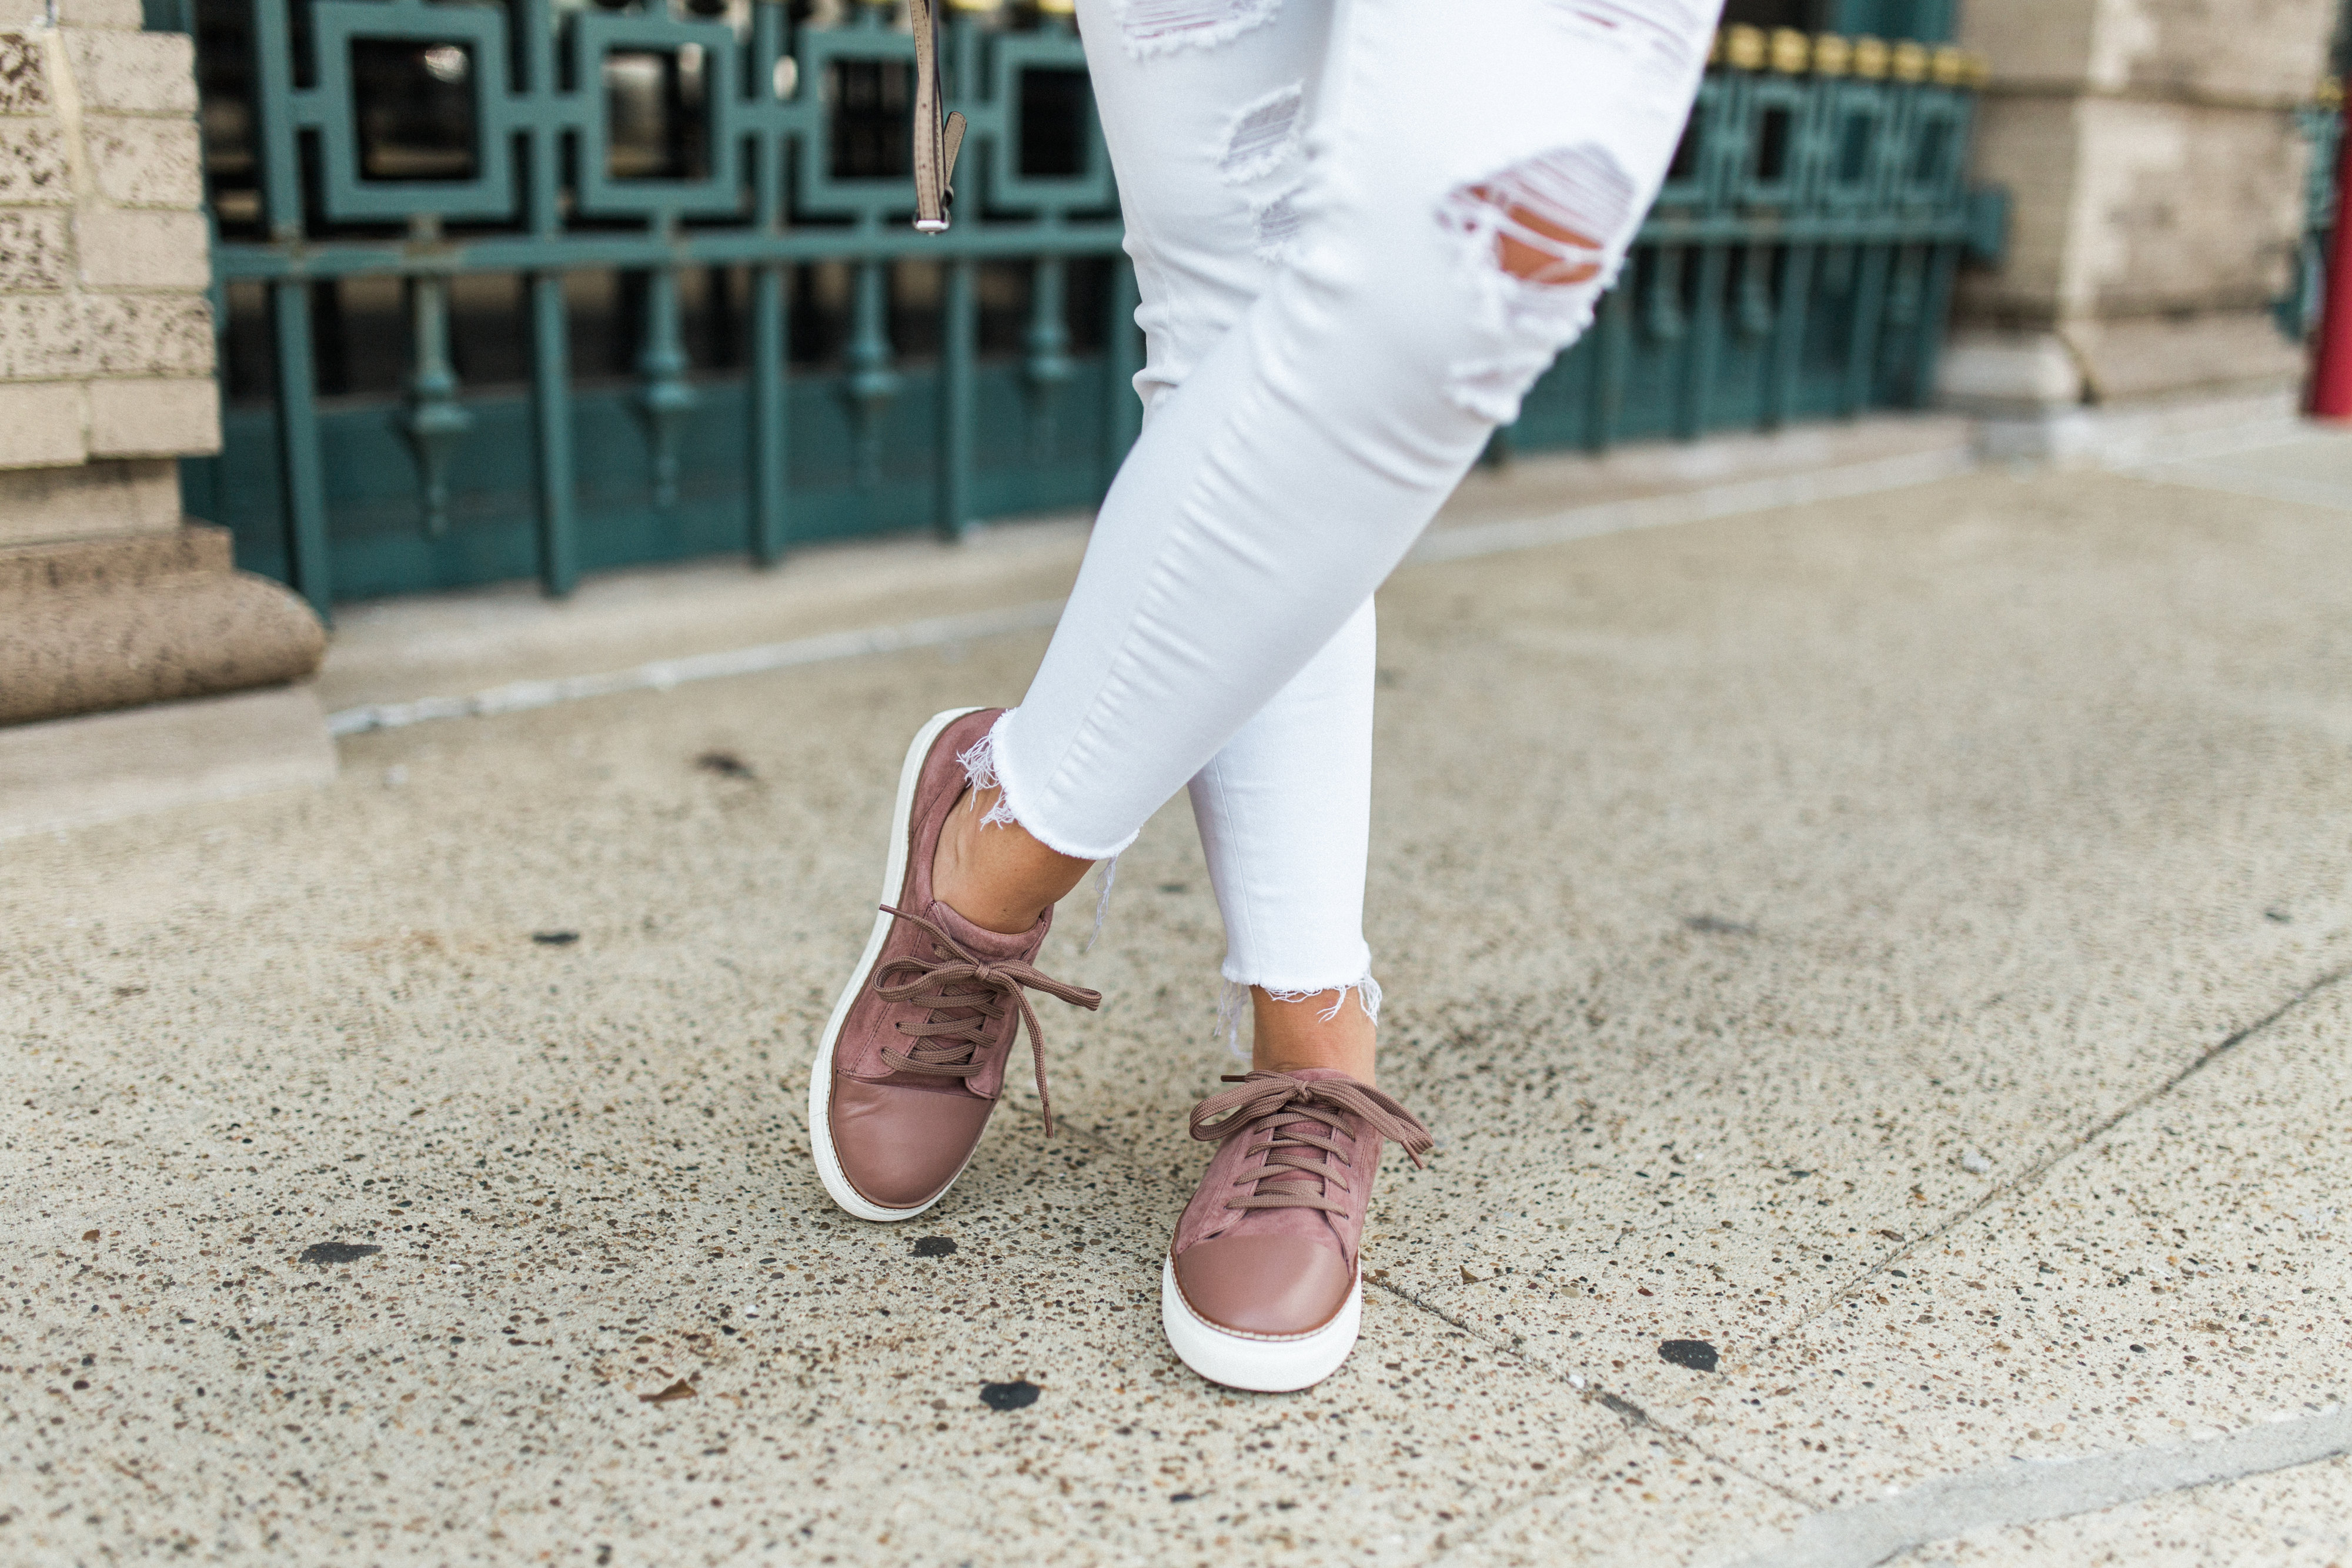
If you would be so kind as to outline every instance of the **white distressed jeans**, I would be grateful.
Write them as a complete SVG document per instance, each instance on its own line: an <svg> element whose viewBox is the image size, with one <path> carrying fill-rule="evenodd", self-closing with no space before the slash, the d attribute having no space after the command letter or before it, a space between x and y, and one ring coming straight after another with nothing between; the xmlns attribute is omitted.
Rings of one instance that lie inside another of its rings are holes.
<svg viewBox="0 0 2352 1568"><path fill-rule="evenodd" d="M1352 987L1374 1009L1362 911L1369 830L1375 643L1372 596L1536 378L1586 326L1664 178L1694 98L1719 0L1078 0L1079 20L1140 287L1145 428L1105 499L1073 594L1026 698L997 724L989 747L1004 813L1057 852L1095 861L1117 855L1180 785L1188 787L1228 935L1225 979L1287 995Z"/></svg>

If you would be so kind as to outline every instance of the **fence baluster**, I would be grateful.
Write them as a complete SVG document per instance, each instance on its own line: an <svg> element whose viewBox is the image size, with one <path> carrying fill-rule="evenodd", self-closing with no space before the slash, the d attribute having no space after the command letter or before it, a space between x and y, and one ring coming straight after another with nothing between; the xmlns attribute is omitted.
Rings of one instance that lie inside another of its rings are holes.
<svg viewBox="0 0 2352 1568"><path fill-rule="evenodd" d="M1931 246L1927 263L1927 278L1920 318L1914 325L1915 343L1912 380L1907 401L1911 407L1927 407L1934 399L1946 308L1952 289L1962 246L1955 242Z"/></svg>
<svg viewBox="0 0 2352 1568"><path fill-rule="evenodd" d="M323 621L330 620L332 586L322 465L316 410L309 286L298 279L270 285L278 388L277 421L292 583Z"/></svg>
<svg viewBox="0 0 2352 1568"><path fill-rule="evenodd" d="M790 293L794 273L789 263L772 261L751 267L751 312L748 376L751 392L751 451L750 554L756 564L768 567L782 559L790 541ZM752 8L751 99L761 107L777 104L778 65L787 57L789 9L782 0L757 0ZM771 127L756 141L753 218L759 233L780 239L787 227L785 137Z"/></svg>
<svg viewBox="0 0 2352 1568"><path fill-rule="evenodd" d="M782 559L788 543L789 347L784 266L768 265L752 269L752 314L751 341L751 420L754 471L751 555L759 564L771 565Z"/></svg>
<svg viewBox="0 0 2352 1568"><path fill-rule="evenodd" d="M1702 248L1696 300L1691 311L1695 329L1677 401L1675 432L1685 440L1695 439L1706 430L1707 409L1717 371L1722 334L1729 247L1713 243Z"/></svg>
<svg viewBox="0 0 2352 1568"><path fill-rule="evenodd" d="M1614 444L1622 409L1633 338L1633 302L1634 270L1629 263L1621 275L1620 284L1604 295L1599 305L1599 339L1593 357L1592 381L1587 402L1584 449L1594 455L1606 452Z"/></svg>
<svg viewBox="0 0 2352 1568"><path fill-rule="evenodd" d="M562 220L562 134L559 126L535 117L528 131L528 225L535 237L550 240L561 238ZM542 98L554 92L558 84L556 63L557 23L551 0L522 0L520 23L521 54L525 68L527 88L532 95Z"/></svg>
<svg viewBox="0 0 2352 1568"><path fill-rule="evenodd" d="M543 591L555 597L569 595L576 586L579 570L571 394L568 366L568 312L563 273L541 272L531 275L530 284L532 312L533 403L539 533L539 570Z"/></svg>
<svg viewBox="0 0 2352 1568"><path fill-rule="evenodd" d="M1906 245L1895 249L1885 308L1885 319L1892 327L1904 328L1912 325L1918 318L1923 301L1925 247Z"/></svg>
<svg viewBox="0 0 2352 1568"><path fill-rule="evenodd" d="M1752 340L1765 338L1771 331L1775 319L1770 287L1773 249L1769 245L1759 243L1746 246L1740 256L1741 275L1738 298L1737 329L1741 339Z"/></svg>
<svg viewBox="0 0 2352 1568"><path fill-rule="evenodd" d="M848 373L846 390L856 416L857 471L859 486L869 492L880 482L880 425L883 408L900 390L901 379L893 365L894 352L887 329L886 264L870 260L858 264L854 281L852 331L845 354Z"/></svg>
<svg viewBox="0 0 2352 1568"><path fill-rule="evenodd" d="M402 423L417 461L423 496L423 524L428 538L446 535L448 524L448 465L453 452L473 427L473 416L457 399L458 382L450 356L449 279L437 274L414 277L410 288L414 368L406 387L407 408ZM412 222L412 238L420 244L439 239L438 220L422 217Z"/></svg>
<svg viewBox="0 0 2352 1568"><path fill-rule="evenodd" d="M1675 244L1657 246L1648 290L1644 298L1643 326L1646 335L1658 343L1674 343L1683 336L1685 322L1680 296L1685 268L1685 247Z"/></svg>
<svg viewBox="0 0 2352 1568"><path fill-rule="evenodd" d="M258 123L259 181L264 208L272 240L282 245L300 241L304 225L297 121L285 92L294 81L289 9L284 0L257 0L252 11L255 73L267 82L282 85L280 92L257 92L254 105Z"/></svg>
<svg viewBox="0 0 2352 1568"><path fill-rule="evenodd" d="M297 277L269 284L278 402L276 416L287 549L291 583L324 622L331 620L331 573L318 427L308 285ZM297 123L288 102L266 95L257 109L263 208L273 244L299 245L304 231ZM253 40L257 72L269 80L293 80L290 18L284 5L262 3L255 8Z"/></svg>
<svg viewBox="0 0 2352 1568"><path fill-rule="evenodd" d="M1855 292L1851 309L1847 361L1836 408L1840 417L1852 417L1865 402L1875 376L1879 319L1892 246L1881 244L1857 247L1861 252Z"/></svg>
<svg viewBox="0 0 2352 1568"><path fill-rule="evenodd" d="M949 538L964 538L972 520L971 470L973 454L974 366L977 346L976 262L966 257L945 264L940 422L936 526Z"/></svg>
<svg viewBox="0 0 2352 1568"><path fill-rule="evenodd" d="M1779 308L1769 353L1761 413L1764 429L1779 430L1791 413L1801 371L1808 320L1816 247L1809 245L1790 246L1784 255Z"/></svg>
<svg viewBox="0 0 2352 1568"><path fill-rule="evenodd" d="M697 395L684 377L688 365L682 340L677 268L662 267L647 274L646 341L635 366L644 383L639 401L648 424L654 469L653 493L656 507L666 510L675 507L678 494L678 428L684 417L698 402Z"/></svg>
<svg viewBox="0 0 2352 1568"><path fill-rule="evenodd" d="M1033 413L1032 455L1041 463L1051 458L1056 447L1056 414L1061 390L1076 373L1069 350L1070 339L1066 320L1066 261L1056 256L1033 263L1030 320L1024 335L1024 375L1031 392Z"/></svg>

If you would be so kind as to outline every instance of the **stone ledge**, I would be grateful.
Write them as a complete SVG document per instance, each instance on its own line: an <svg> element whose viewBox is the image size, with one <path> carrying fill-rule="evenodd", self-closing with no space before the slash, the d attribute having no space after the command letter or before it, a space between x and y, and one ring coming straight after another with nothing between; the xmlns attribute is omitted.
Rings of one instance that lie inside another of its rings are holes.
<svg viewBox="0 0 2352 1568"><path fill-rule="evenodd" d="M325 650L324 632L306 604L281 586L252 575L216 570L173 571L127 581L104 577L103 569L85 562L83 581L0 594L0 725L23 723L282 684L314 674Z"/></svg>
<svg viewBox="0 0 2352 1568"><path fill-rule="evenodd" d="M335 754L314 689L302 685L0 728L0 838L85 825L176 807L331 781L337 773Z"/></svg>
<svg viewBox="0 0 2352 1568"><path fill-rule="evenodd" d="M2262 433L2286 433L2297 428L2298 398L2294 389L2275 388L2209 395L2193 395L2121 405L2063 407L1980 419L1980 451L1990 461L2046 464L2060 467L2101 466L2122 469L2200 451L2217 439L2228 444Z"/></svg>
<svg viewBox="0 0 2352 1568"><path fill-rule="evenodd" d="M100 460L74 465L0 470L0 549L60 541L170 534L182 525L177 465L167 458Z"/></svg>
<svg viewBox="0 0 2352 1568"><path fill-rule="evenodd" d="M204 523L189 523L173 531L117 539L84 540L0 549L0 597L36 591L131 586L171 575L192 573L231 573L234 570L230 530Z"/></svg>
<svg viewBox="0 0 2352 1568"><path fill-rule="evenodd" d="M2117 404L2190 394L2216 395L2299 384L2306 371L2307 350L2283 337L2267 310L2211 311L2188 319L2108 319L2069 330L2078 348L2090 393L2100 403Z"/></svg>
<svg viewBox="0 0 2352 1568"><path fill-rule="evenodd" d="M2304 350L2281 337L2266 312L2212 312L2185 320L2146 319L2075 322L2055 329L2004 330L1964 324L1955 329L1938 361L1937 401L1954 411L1992 419L2057 419L2086 407L2122 411L2188 400L2269 395L2299 387L2305 370Z"/></svg>

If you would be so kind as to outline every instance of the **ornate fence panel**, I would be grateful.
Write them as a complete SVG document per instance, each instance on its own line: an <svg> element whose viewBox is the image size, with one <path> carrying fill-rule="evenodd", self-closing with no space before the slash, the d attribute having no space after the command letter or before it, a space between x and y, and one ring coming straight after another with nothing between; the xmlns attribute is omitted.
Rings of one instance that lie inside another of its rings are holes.
<svg viewBox="0 0 2352 1568"><path fill-rule="evenodd" d="M1996 256L2005 230L2005 197L1963 183L1979 63L1956 49L1735 27L1725 30L1672 172L1624 277L1602 303L1595 326L1532 392L1510 442L1528 448L1580 445L1594 452L1628 438L1759 427L1927 402L1954 276L1964 256Z"/></svg>
<svg viewBox="0 0 2352 1568"><path fill-rule="evenodd" d="M912 45L887 7L835 0L150 0L152 24L197 32L226 402L224 453L184 466L188 511L233 528L241 564L290 581L324 612L331 601L534 575L559 594L593 569L738 549L768 562L802 542L1093 502L1135 434L1133 282L1066 0L963 0L942 37L949 100L971 120L953 230L937 238L912 232L907 124ZM1953 49L1727 28L1667 189L1591 333L1540 383L1498 452L1760 426L1924 401L1953 272L1966 249L1998 244L1998 207L1963 186L1971 63Z"/></svg>

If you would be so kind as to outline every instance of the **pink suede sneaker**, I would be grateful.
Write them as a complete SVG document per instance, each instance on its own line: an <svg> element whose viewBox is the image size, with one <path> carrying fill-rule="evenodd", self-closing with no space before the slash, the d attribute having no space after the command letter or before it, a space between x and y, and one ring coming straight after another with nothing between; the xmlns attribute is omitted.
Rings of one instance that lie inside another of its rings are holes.
<svg viewBox="0 0 2352 1568"><path fill-rule="evenodd" d="M983 741L1002 709L958 709L938 714L916 735L901 771L879 915L821 1038L811 1077L809 1123L813 1155L828 1194L848 1213L867 1220L896 1221L919 1216L942 1197L969 1163L1003 1088L1007 1060L1017 1032L1027 1027L1048 1136L1053 1132L1040 1030L1024 987L1092 1009L1100 994L1050 979L1033 967L1052 922L1049 908L1028 931L1010 936L974 925L931 894L931 865L940 833L968 782L962 755Z"/></svg>
<svg viewBox="0 0 2352 1568"><path fill-rule="evenodd" d="M1260 1071L1222 1080L1240 1086L1201 1101L1191 1115L1192 1136L1220 1145L1179 1222L1161 1281L1163 1325L1171 1345L1188 1366L1213 1382L1241 1389L1273 1392L1306 1388L1338 1369L1356 1343L1360 1314L1360 1238L1383 1140L1396 1140L1418 1166L1433 1141L1427 1129L1391 1097L1336 1070L1310 1069L1287 1073Z"/></svg>

